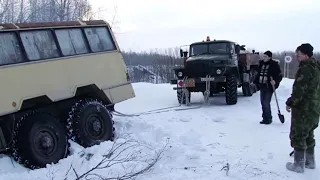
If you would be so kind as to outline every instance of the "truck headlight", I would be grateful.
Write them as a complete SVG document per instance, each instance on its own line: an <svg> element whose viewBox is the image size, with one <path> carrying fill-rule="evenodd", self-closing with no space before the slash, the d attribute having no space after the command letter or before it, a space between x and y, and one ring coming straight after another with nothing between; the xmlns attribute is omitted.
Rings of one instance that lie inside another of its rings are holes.
<svg viewBox="0 0 320 180"><path fill-rule="evenodd" d="M218 75L221 74L221 70L219 69L217 69L216 72Z"/></svg>
<svg viewBox="0 0 320 180"><path fill-rule="evenodd" d="M178 72L177 75L178 77L182 77L183 75L183 73L182 72Z"/></svg>

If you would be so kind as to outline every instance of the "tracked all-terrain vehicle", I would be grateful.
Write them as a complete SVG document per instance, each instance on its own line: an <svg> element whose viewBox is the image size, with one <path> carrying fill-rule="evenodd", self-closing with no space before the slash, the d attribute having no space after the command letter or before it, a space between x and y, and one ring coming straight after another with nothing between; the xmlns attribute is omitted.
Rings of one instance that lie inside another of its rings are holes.
<svg viewBox="0 0 320 180"><path fill-rule="evenodd" d="M114 138L114 130L112 116L112 112L116 103L135 97L134 91L129 79L125 63L109 24L101 20L79 21L38 23L0 24L0 81L1 85L0 102L0 153L7 153L20 163L31 169L44 167L48 164L55 163L68 155L69 139L73 140L84 147L88 147Z"/></svg>
<svg viewBox="0 0 320 180"><path fill-rule="evenodd" d="M225 40L213 40L212 42L208 36L206 41L192 43L189 47L189 51L180 49L180 54L184 61L184 66L175 68L174 70L176 79L171 80L171 84L175 84L178 85L172 89L177 90L177 98L180 104L189 104L191 99L191 92L203 92L205 102L208 103L209 98L218 93L225 92L225 96L226 104L233 105L237 103L238 95L238 88L242 87L243 96L252 96L257 90L256 86L253 83L254 79L256 76L260 57L259 53L254 51L250 52L245 50L245 45L240 45L234 42Z"/></svg>

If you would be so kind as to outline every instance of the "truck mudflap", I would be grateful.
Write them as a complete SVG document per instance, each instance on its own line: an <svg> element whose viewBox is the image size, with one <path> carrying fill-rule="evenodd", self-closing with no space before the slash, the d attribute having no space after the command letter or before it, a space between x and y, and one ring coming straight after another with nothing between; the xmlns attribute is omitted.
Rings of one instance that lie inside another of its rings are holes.
<svg viewBox="0 0 320 180"><path fill-rule="evenodd" d="M3 131L1 127L0 128L0 149L1 151L5 149L7 145L6 140L5 140Z"/></svg>
<svg viewBox="0 0 320 180"><path fill-rule="evenodd" d="M243 82L245 83L249 83L250 82L250 78L249 73L243 73Z"/></svg>
<svg viewBox="0 0 320 180"><path fill-rule="evenodd" d="M186 79L185 83L183 79L171 80L171 84L177 84L177 87L173 87L173 90L182 89L184 88L184 86L188 88L188 87L192 88L197 86L197 84L206 84L207 81L210 81L211 83L226 82L226 76L220 76L216 77L209 77L209 80L208 77L190 78Z"/></svg>
<svg viewBox="0 0 320 180"><path fill-rule="evenodd" d="M172 85L177 84L177 81L179 80L175 79L173 80L171 80L170 83Z"/></svg>

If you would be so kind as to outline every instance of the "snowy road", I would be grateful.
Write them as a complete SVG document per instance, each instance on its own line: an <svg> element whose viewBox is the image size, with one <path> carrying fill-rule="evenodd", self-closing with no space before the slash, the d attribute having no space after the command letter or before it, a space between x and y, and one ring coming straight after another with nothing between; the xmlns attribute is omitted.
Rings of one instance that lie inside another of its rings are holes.
<svg viewBox="0 0 320 180"><path fill-rule="evenodd" d="M278 90L279 101L286 120L285 124L281 124L278 120L275 101L272 102L274 119L274 123L268 126L258 124L261 119L259 93L251 97L245 97L239 96L238 104L233 106L227 106L222 95L211 98L211 105L186 111L174 111L135 117L114 117L116 128L119 136L131 132L130 139L134 139L143 144L148 144L152 147L149 152L160 149L169 141L168 148L163 153L161 158L151 172L138 177L138 180L181 180L280 180L320 180L320 170L308 170L303 174L297 174L286 170L285 163L294 159L288 155L292 151L289 140L290 115L284 111L284 103L291 91L292 81L284 79ZM13 162L6 155L0 159L0 180L17 180L22 178L26 180L45 180L49 179L62 180L72 164L79 173L87 171L97 163L111 146L112 142L106 142L85 150L73 143L72 148L74 154L56 164L43 169L30 171ZM133 85L137 97L117 105L116 109L124 113L136 113L158 108L177 105L176 95L169 84L161 84L157 85L144 83L138 83ZM193 107L199 105L203 102L202 94L192 94ZM119 167L114 167L112 171L108 170L99 171L98 173L105 176L116 172ZM80 152L95 154L92 158L86 161ZM229 170L228 176L224 170L220 171L228 162ZM74 173L69 173L68 179L75 179ZM316 130L316 138L320 136L319 130ZM316 160L320 163L320 156L316 156ZM319 145L315 152L320 152Z"/></svg>

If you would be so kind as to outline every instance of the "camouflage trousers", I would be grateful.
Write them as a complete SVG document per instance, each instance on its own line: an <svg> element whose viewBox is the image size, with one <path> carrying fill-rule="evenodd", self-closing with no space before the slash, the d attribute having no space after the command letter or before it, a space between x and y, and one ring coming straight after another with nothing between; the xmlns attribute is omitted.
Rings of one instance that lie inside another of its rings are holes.
<svg viewBox="0 0 320 180"><path fill-rule="evenodd" d="M296 150L301 151L316 147L315 146L314 131L318 126L319 122L319 113L309 112L307 110L303 110L292 108L291 117L290 137L291 143L291 147L292 147Z"/></svg>

